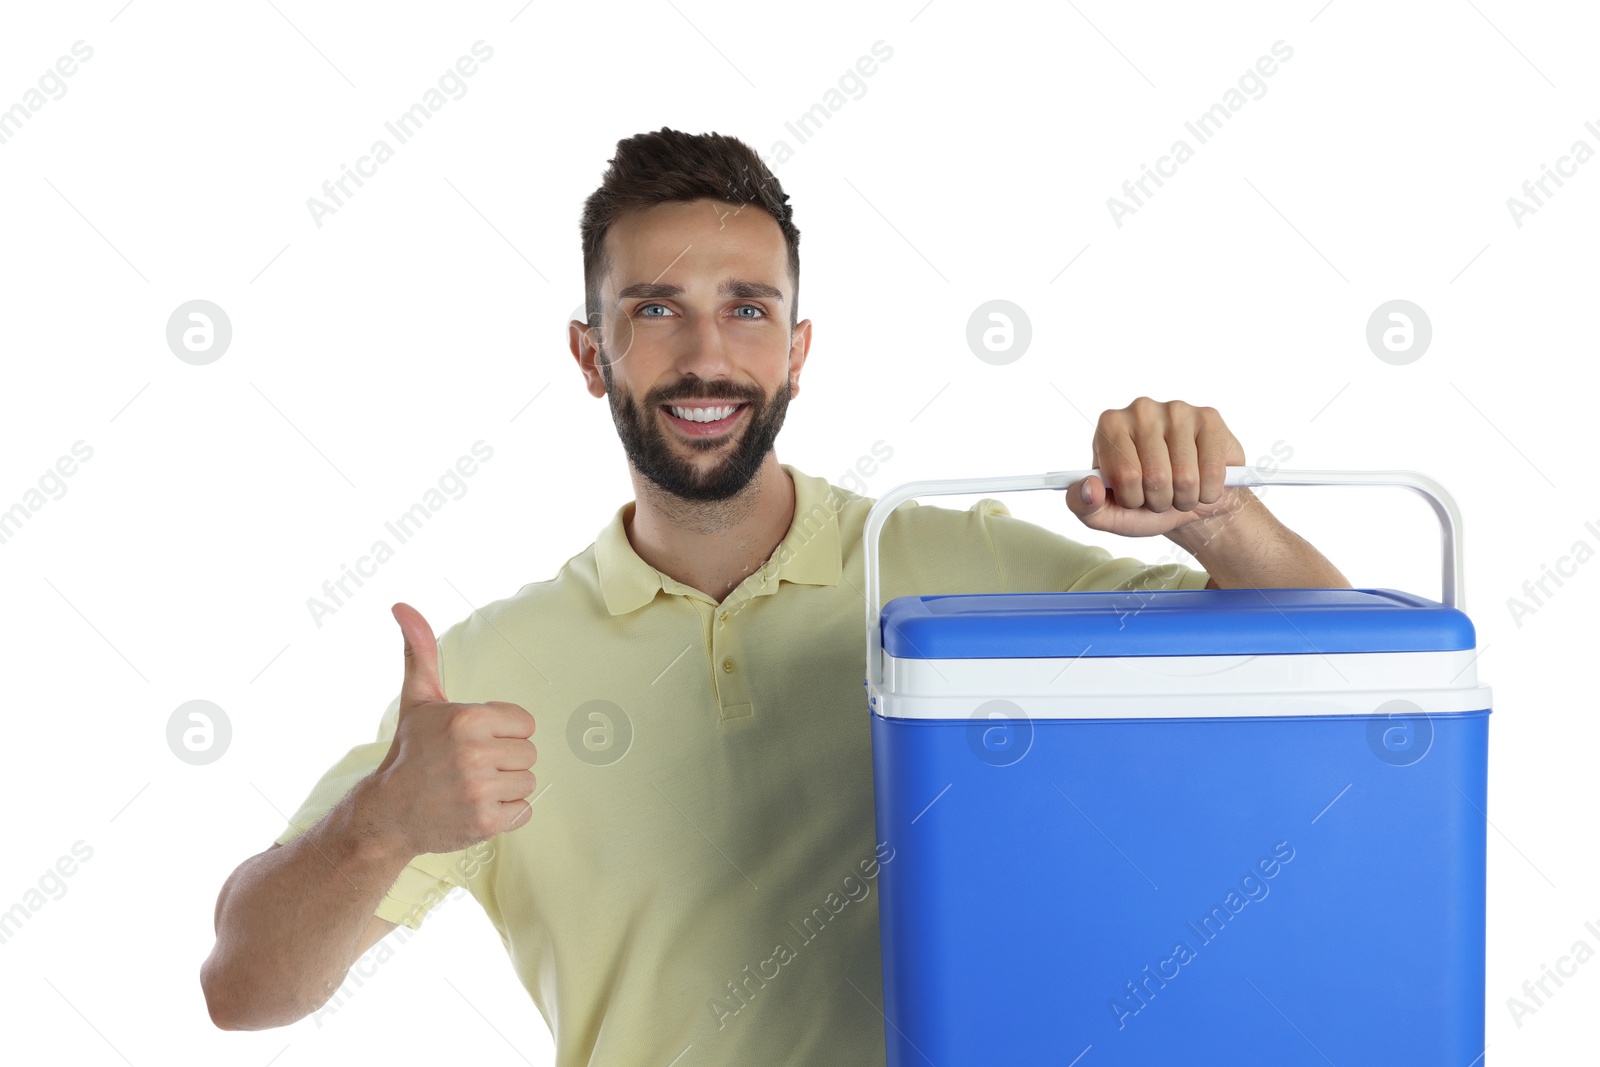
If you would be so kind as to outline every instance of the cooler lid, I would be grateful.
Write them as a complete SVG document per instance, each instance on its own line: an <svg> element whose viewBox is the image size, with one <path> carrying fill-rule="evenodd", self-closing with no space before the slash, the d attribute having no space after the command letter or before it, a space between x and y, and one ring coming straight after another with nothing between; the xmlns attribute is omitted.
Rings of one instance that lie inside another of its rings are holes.
<svg viewBox="0 0 1600 1067"><path fill-rule="evenodd" d="M1465 612L1395 589L1256 588L1212 590L1156 590L1141 592L1048 592L906 596L891 599L880 612L884 653L906 659L951 659L1083 656L1100 657L1301 653L1451 651L1475 649L1475 628Z"/></svg>

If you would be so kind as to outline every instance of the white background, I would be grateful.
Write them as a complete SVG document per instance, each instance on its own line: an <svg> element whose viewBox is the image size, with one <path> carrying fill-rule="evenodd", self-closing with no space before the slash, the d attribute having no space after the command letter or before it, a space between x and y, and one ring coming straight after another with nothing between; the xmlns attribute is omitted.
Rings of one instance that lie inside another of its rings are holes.
<svg viewBox="0 0 1600 1067"><path fill-rule="evenodd" d="M577 215L620 138L662 126L739 135L774 166L803 231L800 313L816 324L812 353L777 449L781 459L836 482L880 438L894 449L865 495L911 480L1089 467L1093 419L1141 394L1218 407L1253 462L1284 441L1292 468L1418 469L1442 481L1465 514L1466 605L1478 629L1480 677L1493 686L1486 1063L1552 1064L1590 1047L1600 964L1587 964L1519 1027L1505 1002L1600 924L1593 836L1593 614L1600 564L1586 562L1519 625L1506 601L1581 542L1600 547L1591 426L1600 160L1585 165L1518 227L1506 202L1581 139L1600 150L1595 12L1586 5L1346 0L1223 5L963 2L757 6L694 0L629 4L325 4L110 1L6 8L0 33L0 109L17 104L79 39L94 55L0 147L0 350L4 355L0 510L18 503L79 439L93 454L0 550L6 702L0 790L7 816L0 911L20 901L77 841L93 854L0 950L1 1040L81 1063L335 1064L358 1057L549 1064L551 1042L483 914L465 895L444 905L335 1012L267 1033L224 1033L210 1026L198 981L218 889L235 864L267 846L324 768L371 733L401 679L401 642L388 605L405 598L442 631L473 608L555 574L632 494L606 403L588 396L567 348L566 322L583 297ZM1262 498L1360 585L1438 595L1437 528L1422 501L1401 489L1278 488ZM480 438L495 450L467 487L321 627L305 606ZM481 38L494 57L343 206L316 226L306 205ZM168 751L165 725L177 705L198 697L225 708L234 736L223 759L192 767ZM192 298L217 302L233 323L231 348L206 367L180 362L165 344L168 315ZM1415 363L1391 365L1366 347L1368 315L1395 298L1417 302L1432 320L1433 344ZM991 298L1024 307L1034 335L1022 358L996 367L967 348L967 317ZM1207 144L1183 130L1282 39L1294 54ZM1196 155L1119 228L1106 202L1182 136ZM1054 493L1006 497L1015 514L1152 561L1171 543L1118 541L1083 529ZM892 52L803 143L786 125L828 95L880 39Z"/></svg>

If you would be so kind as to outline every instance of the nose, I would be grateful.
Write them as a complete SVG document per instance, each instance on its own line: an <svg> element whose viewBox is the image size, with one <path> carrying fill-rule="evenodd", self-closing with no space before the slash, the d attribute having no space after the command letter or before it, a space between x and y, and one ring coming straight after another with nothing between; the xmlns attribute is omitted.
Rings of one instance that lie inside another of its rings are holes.
<svg viewBox="0 0 1600 1067"><path fill-rule="evenodd" d="M674 368L680 375L697 377L702 380L731 379L737 370L722 333L720 320L715 316L697 316L691 329L680 332L681 348L674 361Z"/></svg>

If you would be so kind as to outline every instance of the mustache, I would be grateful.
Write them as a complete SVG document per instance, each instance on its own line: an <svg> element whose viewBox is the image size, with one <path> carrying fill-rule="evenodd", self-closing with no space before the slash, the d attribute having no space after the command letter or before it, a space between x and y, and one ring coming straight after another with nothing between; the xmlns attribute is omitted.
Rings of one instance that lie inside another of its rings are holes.
<svg viewBox="0 0 1600 1067"><path fill-rule="evenodd" d="M655 400L647 402L648 406L658 406L677 403L689 399L701 399L723 401L730 403L759 405L765 402L765 395L733 394L711 390L702 391L684 392L680 391L671 396L662 396Z"/></svg>

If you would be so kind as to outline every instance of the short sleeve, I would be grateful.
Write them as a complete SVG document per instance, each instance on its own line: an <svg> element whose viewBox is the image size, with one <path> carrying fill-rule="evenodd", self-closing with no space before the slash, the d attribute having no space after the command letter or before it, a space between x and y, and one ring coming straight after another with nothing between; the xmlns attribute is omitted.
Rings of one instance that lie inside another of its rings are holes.
<svg viewBox="0 0 1600 1067"><path fill-rule="evenodd" d="M376 916L414 930L420 928L423 917L435 905L480 868L477 847L450 854L425 854L415 857L400 874L375 911ZM400 698L397 694L382 716L376 740L353 747L322 775L275 841L285 845L318 823L363 779L384 761L396 730ZM445 666L441 640L440 673L443 686Z"/></svg>
<svg viewBox="0 0 1600 1067"><path fill-rule="evenodd" d="M1001 592L1145 591L1150 590L1203 589L1211 577L1209 573L1171 560L1153 565L1132 557L1114 557L1103 547L1083 544L1048 529L1012 516L1003 502L987 497L972 505L987 534L999 571Z"/></svg>

